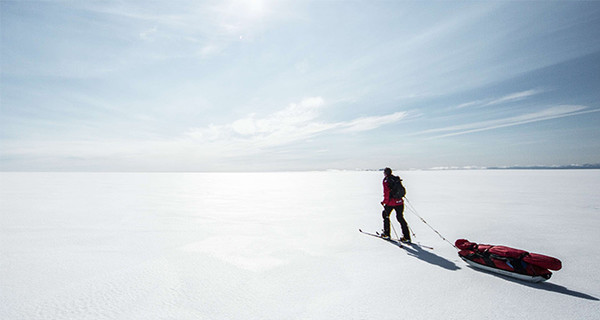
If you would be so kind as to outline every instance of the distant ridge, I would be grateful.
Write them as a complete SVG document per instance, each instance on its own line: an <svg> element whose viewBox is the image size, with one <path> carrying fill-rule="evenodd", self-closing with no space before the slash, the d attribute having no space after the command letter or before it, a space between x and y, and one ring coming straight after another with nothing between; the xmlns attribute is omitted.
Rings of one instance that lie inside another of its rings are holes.
<svg viewBox="0 0 600 320"><path fill-rule="evenodd" d="M595 164L586 164L578 165L580 164L560 165L543 165L523 166L519 165L511 166L503 166L481 167L476 166L454 167L436 167L428 169L430 170L557 170L580 169L600 169L600 162Z"/></svg>
<svg viewBox="0 0 600 320"><path fill-rule="evenodd" d="M495 167L487 167L487 169L495 170L510 169L527 169L531 170L542 169L594 169L600 169L600 163L595 164L585 164L581 165L577 164L565 165L540 166L517 166Z"/></svg>

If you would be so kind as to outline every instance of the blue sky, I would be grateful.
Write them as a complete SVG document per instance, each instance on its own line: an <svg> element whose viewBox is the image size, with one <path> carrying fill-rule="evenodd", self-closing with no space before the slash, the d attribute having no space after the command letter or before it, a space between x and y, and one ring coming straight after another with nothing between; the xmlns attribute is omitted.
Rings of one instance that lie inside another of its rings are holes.
<svg viewBox="0 0 600 320"><path fill-rule="evenodd" d="M0 170L181 171L246 171L380 168L388 166L398 169L443 167L575 164L600 163L600 2L520 2L302 1L230 1L1 1L1 51Z"/></svg>

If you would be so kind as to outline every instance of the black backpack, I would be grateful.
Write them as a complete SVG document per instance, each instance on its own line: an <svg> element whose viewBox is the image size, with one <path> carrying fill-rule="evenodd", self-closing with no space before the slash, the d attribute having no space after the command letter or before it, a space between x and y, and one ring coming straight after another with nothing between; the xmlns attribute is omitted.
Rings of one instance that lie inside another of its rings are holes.
<svg viewBox="0 0 600 320"><path fill-rule="evenodd" d="M402 184L401 179L397 176L390 175L387 180L388 180L388 185L390 188L390 198L397 199L401 199L405 196L406 192L405 188Z"/></svg>

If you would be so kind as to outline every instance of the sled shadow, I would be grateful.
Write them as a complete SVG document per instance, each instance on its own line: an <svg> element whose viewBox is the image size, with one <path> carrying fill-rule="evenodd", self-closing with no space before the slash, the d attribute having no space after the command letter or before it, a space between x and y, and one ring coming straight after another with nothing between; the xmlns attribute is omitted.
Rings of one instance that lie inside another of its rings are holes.
<svg viewBox="0 0 600 320"><path fill-rule="evenodd" d="M453 271L461 269L453 262L424 249L416 244L405 244L402 248L406 250L407 254L414 257L431 264L436 265L445 269Z"/></svg>
<svg viewBox="0 0 600 320"><path fill-rule="evenodd" d="M567 295L579 298L595 301L600 301L600 299L596 297L580 292L569 289L563 286L548 282L542 282L536 283L528 282L516 279L506 276L500 274L488 272L481 270L475 268L469 267L471 269L478 272L482 272L491 275L495 276L508 281L536 289L548 291Z"/></svg>

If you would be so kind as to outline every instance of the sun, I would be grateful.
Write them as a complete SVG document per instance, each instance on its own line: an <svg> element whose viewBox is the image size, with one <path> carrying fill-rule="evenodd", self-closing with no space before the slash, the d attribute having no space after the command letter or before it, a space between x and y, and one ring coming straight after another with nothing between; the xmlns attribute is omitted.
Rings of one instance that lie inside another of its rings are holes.
<svg viewBox="0 0 600 320"><path fill-rule="evenodd" d="M247 12L243 13L248 17L257 18L264 16L266 12L266 1L264 0L239 0L240 8L243 8L241 9Z"/></svg>

